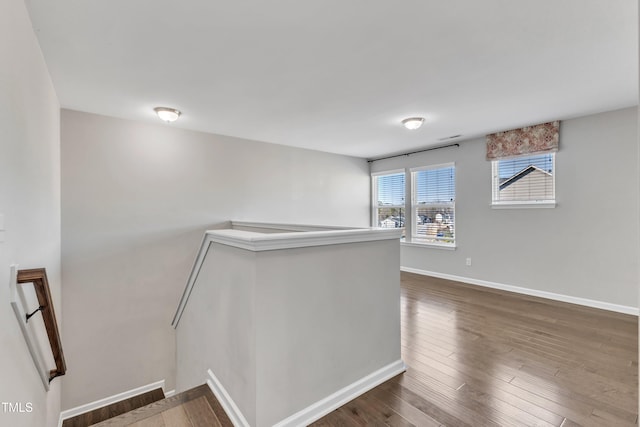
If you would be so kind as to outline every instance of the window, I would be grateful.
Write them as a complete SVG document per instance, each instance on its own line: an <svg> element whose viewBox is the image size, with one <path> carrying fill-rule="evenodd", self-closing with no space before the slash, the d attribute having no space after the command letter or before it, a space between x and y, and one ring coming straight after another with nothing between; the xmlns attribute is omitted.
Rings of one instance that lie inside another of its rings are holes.
<svg viewBox="0 0 640 427"><path fill-rule="evenodd" d="M555 153L548 153L539 155L521 156L512 159L492 161L493 189L492 205L496 206L505 205L530 205L555 206Z"/></svg>
<svg viewBox="0 0 640 427"><path fill-rule="evenodd" d="M404 228L405 214L405 174L403 170L373 175L373 185L374 217L373 222L374 226L385 228Z"/></svg>
<svg viewBox="0 0 640 427"><path fill-rule="evenodd" d="M412 181L412 216L413 220L412 233L413 241L421 243L430 243L454 246L455 242L455 165L449 164L420 168L411 169Z"/></svg>

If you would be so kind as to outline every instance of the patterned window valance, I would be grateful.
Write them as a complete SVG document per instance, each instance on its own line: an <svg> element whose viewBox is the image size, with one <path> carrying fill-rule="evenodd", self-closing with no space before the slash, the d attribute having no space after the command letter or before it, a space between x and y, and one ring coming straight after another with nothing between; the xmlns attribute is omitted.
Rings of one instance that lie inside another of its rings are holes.
<svg viewBox="0 0 640 427"><path fill-rule="evenodd" d="M495 160L524 155L544 153L557 151L559 143L559 121L546 123L492 134L486 136L487 148L487 160Z"/></svg>

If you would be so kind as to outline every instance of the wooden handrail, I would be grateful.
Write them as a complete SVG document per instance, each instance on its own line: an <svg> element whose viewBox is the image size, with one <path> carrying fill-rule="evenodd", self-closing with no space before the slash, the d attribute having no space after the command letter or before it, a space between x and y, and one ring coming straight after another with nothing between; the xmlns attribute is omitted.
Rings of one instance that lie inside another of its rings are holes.
<svg viewBox="0 0 640 427"><path fill-rule="evenodd" d="M42 315L48 338L54 358L56 369L50 370L49 382L55 378L64 375L66 371L66 365L63 353L61 340L57 325L54 309L52 302L46 271L44 268L35 269L19 270L17 273L17 284L33 283Z"/></svg>

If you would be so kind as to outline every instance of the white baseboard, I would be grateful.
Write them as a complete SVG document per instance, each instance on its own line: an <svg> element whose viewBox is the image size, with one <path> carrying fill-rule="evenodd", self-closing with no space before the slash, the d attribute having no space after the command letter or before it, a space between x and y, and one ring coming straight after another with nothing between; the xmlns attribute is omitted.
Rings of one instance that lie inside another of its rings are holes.
<svg viewBox="0 0 640 427"><path fill-rule="evenodd" d="M233 425L237 427L250 427L244 416L231 397L212 371L208 370L209 379L207 379L207 384L228 416Z"/></svg>
<svg viewBox="0 0 640 427"><path fill-rule="evenodd" d="M391 378L405 371L406 367L402 360L398 360L372 373L349 385L277 423L274 427L289 427L309 425L336 409L370 390Z"/></svg>
<svg viewBox="0 0 640 427"><path fill-rule="evenodd" d="M168 391L164 392L165 396L165 398L168 398L174 396L176 394L176 390L175 389Z"/></svg>
<svg viewBox="0 0 640 427"><path fill-rule="evenodd" d="M83 405L62 411L60 414L58 426L61 427L64 420L68 419L117 402L160 388L164 390L165 384L165 379L133 389L91 402Z"/></svg>
<svg viewBox="0 0 640 427"><path fill-rule="evenodd" d="M324 398L290 416L274 425L274 427L294 427L308 425L391 378L405 371L406 367L402 360L397 360ZM235 427L246 427L250 426L237 406L212 371L208 370L209 378L206 382L229 417Z"/></svg>
<svg viewBox="0 0 640 427"><path fill-rule="evenodd" d="M503 290L516 293L580 305L616 312L638 316L640 312L638 308L630 306L626 306L600 301L577 297L510 285L471 278L423 270L407 267L401 267L401 271L466 283L490 288Z"/></svg>

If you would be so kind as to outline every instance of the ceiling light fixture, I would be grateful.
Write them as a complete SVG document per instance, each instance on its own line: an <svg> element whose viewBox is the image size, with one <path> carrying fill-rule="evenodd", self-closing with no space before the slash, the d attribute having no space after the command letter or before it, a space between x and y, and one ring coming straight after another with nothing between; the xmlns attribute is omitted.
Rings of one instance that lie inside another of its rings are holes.
<svg viewBox="0 0 640 427"><path fill-rule="evenodd" d="M179 110L171 108L163 107L155 107L154 110L160 119L166 122L174 122L180 117L181 113Z"/></svg>
<svg viewBox="0 0 640 427"><path fill-rule="evenodd" d="M402 119L402 123L405 127L406 128L410 130L415 130L421 127L425 119L421 117L410 117L412 118L407 118L403 120Z"/></svg>

